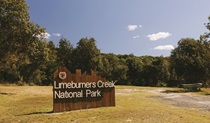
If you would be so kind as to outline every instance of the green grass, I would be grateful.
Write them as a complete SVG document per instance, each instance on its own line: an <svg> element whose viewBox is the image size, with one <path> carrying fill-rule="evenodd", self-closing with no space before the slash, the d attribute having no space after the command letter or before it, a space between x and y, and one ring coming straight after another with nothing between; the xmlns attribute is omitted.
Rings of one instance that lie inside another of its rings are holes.
<svg viewBox="0 0 210 123"><path fill-rule="evenodd" d="M206 123L210 123L210 112L206 112L201 110L196 109L180 108L175 107L170 104L151 98L152 94L142 91L146 89L149 90L155 88L145 87L123 86L116 86L116 107L107 107L84 110L75 111L60 113L50 113L52 110L52 87L48 86L42 87L44 86L6 86L0 85L0 122L12 122L17 123L34 122L38 123L43 122L49 122L68 123L72 122L79 123L83 122L85 123L89 122L92 123L125 123L129 122L144 123Z"/></svg>

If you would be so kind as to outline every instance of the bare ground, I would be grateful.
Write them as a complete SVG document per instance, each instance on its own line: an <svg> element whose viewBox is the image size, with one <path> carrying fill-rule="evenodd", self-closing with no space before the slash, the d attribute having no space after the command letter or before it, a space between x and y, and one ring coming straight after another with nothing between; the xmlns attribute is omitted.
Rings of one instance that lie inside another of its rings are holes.
<svg viewBox="0 0 210 123"><path fill-rule="evenodd" d="M171 103L176 107L192 108L196 108L207 111L210 111L210 96L200 95L192 93L181 91L171 90L167 90L167 88L156 88L158 89L150 90L142 90L154 94L154 96L150 96L150 98L153 98L158 99L162 101Z"/></svg>

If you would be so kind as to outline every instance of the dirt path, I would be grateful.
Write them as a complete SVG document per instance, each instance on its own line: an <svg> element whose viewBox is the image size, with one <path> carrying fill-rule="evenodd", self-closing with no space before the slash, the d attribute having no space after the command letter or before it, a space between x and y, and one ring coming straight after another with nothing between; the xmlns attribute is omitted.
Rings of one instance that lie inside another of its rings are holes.
<svg viewBox="0 0 210 123"><path fill-rule="evenodd" d="M151 90L144 90L147 92L152 93L155 95L150 97L154 98L167 102L171 103L175 106L177 107L194 108L198 108L206 111L210 111L210 96L198 95L190 93L183 92L179 92L171 90L169 90L162 88L157 88L159 89Z"/></svg>

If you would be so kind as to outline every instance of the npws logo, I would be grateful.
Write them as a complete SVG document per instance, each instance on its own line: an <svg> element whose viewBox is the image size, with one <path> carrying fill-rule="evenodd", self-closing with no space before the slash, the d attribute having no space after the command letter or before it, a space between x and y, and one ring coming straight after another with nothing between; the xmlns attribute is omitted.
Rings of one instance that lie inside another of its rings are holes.
<svg viewBox="0 0 210 123"><path fill-rule="evenodd" d="M59 72L59 78L63 80L67 77L66 72Z"/></svg>

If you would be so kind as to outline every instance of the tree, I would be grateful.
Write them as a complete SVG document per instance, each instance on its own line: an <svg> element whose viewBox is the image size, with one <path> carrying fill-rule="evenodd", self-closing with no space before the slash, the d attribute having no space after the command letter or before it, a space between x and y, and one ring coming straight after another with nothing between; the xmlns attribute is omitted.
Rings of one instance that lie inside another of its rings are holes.
<svg viewBox="0 0 210 123"><path fill-rule="evenodd" d="M118 58L117 55L110 53L108 54L102 54L102 69L100 70L100 74L105 77L106 77L106 79L110 81L114 81L118 83L116 84L128 84L124 82L126 82L126 77L127 69L129 68L127 68L125 60Z"/></svg>
<svg viewBox="0 0 210 123"><path fill-rule="evenodd" d="M46 77L45 81L42 82L42 85L48 85L52 84L53 76L53 74L58 67L57 58L57 51L55 46L53 42L54 41L49 41L47 45L48 50L49 48L48 53L48 58L46 62L46 67L45 71Z"/></svg>
<svg viewBox="0 0 210 123"><path fill-rule="evenodd" d="M72 56L73 50L74 49L72 43L71 45L70 41L65 38L61 38L59 42L59 45L57 49L57 62L59 66L63 66L67 67L72 73L74 71L73 62L72 64L73 60Z"/></svg>
<svg viewBox="0 0 210 123"><path fill-rule="evenodd" d="M142 76L141 72L143 68L143 63L139 58L134 56L135 55L132 55L128 56L126 60L126 64L128 68L127 75L127 80L129 85L145 85L145 83L142 83L141 78L142 80Z"/></svg>
<svg viewBox="0 0 210 123"><path fill-rule="evenodd" d="M53 60L49 58L51 57L50 50L48 47L48 42L40 40L37 41L33 43L33 47L28 55L31 62L28 64L22 65L20 68L20 75L24 76L23 77L24 82L37 84L38 85L42 85L42 82L47 80L45 70L47 67L47 63L51 60Z"/></svg>
<svg viewBox="0 0 210 123"><path fill-rule="evenodd" d="M147 86L164 86L166 85L166 81L168 78L167 71L168 73L167 68L168 70L167 65L165 62L163 57L156 57L148 56L144 56L142 57L141 58L144 64L143 65L142 71L141 72L142 76L142 80L145 84Z"/></svg>
<svg viewBox="0 0 210 123"><path fill-rule="evenodd" d="M90 72L91 69L95 70L93 71L98 71L100 64L100 55L101 55L100 51L96 46L95 42L96 42L94 38L89 38L91 39L86 38L82 38L77 44L77 46L73 51L73 58L72 56L73 64L72 64L75 68L76 69L81 69L82 71L83 72L88 71L86 72Z"/></svg>
<svg viewBox="0 0 210 123"><path fill-rule="evenodd" d="M210 51L210 32L205 32L204 34L200 36L200 42L202 42L205 46L205 47L208 51L209 53ZM210 68L208 68L209 70L209 75L208 79L205 83L204 82L205 86L210 86ZM209 15L208 20L209 22L208 22L204 24L209 31L210 31L210 16ZM206 57L209 57L210 54L206 54L209 55ZM210 61L208 65L209 67L210 65Z"/></svg>
<svg viewBox="0 0 210 123"><path fill-rule="evenodd" d="M209 67L210 59L210 51L202 41L197 41L193 39L189 38L183 38L185 39L181 39L178 43L178 47L173 50L171 54L170 59L172 69L174 69L179 80L183 80L186 83L190 83L205 82L209 77L209 71L210 65Z"/></svg>
<svg viewBox="0 0 210 123"><path fill-rule="evenodd" d="M208 40L210 37L210 32L205 32L204 34L200 36L200 41L206 42L204 43L207 44L209 47L210 45L210 41ZM205 23L204 24L209 31L210 29L210 15L208 18L209 22Z"/></svg>
<svg viewBox="0 0 210 123"><path fill-rule="evenodd" d="M161 62L160 66L159 67L160 70L159 77L158 81L160 81L156 84L161 84L156 86L169 86L167 84L171 77L170 68L170 64L169 57L161 57L163 56L159 57L159 58Z"/></svg>
<svg viewBox="0 0 210 123"><path fill-rule="evenodd" d="M35 24L31 22L29 22L30 18L28 12L28 7L25 1L26 0L1 0L0 3L0 45L0 57L1 55L0 62L0 72L4 81L6 81L7 77L5 76L11 76L12 79L14 76L14 80L10 80L13 81L21 80L22 77L20 76L19 71L20 67L25 64L29 64L30 62L28 55L29 51L32 47L33 42L37 39L37 35L39 35L44 32L44 29L42 28L37 24Z"/></svg>

